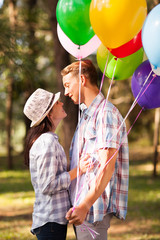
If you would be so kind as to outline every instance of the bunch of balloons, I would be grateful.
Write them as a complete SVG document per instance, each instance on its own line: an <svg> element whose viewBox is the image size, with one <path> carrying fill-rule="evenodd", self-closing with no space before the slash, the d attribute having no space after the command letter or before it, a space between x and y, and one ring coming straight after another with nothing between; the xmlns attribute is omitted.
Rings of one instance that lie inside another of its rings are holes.
<svg viewBox="0 0 160 240"><path fill-rule="evenodd" d="M120 1L116 0L111 0L107 1L95 0L97 1L92 1L90 9L91 13L90 15L91 23L95 32L99 37L102 43L97 52L97 61L98 65L103 73L105 65L105 60L108 54L110 55L105 74L108 78L112 78L115 80L123 80L128 78L132 76L137 67L142 63L143 59L143 52L141 35L143 23L144 23L147 13L147 6L145 0L135 1L124 0ZM106 49L106 56L104 56L101 49L106 47L107 51Z"/></svg>
<svg viewBox="0 0 160 240"><path fill-rule="evenodd" d="M135 97L137 91L133 90L139 88L139 80L137 79L141 71L144 78L144 71L148 72L144 66L143 61L143 53L145 52L148 58L148 64L150 64L151 69L158 77L160 74L160 46L159 42L160 36L160 4L155 7L147 16L147 5L146 0L136 0L132 1L128 0L66 0L59 0L56 11L58 24L57 29L59 39L63 47L72 55L78 59L83 59L97 50L97 62L100 69L107 77L116 80L123 80L132 76L132 81L137 83L132 85L132 90ZM141 105L145 105L145 107L154 108L155 104L146 105L141 103ZM158 106L160 106L160 101L158 98ZM106 69L106 61L108 61Z"/></svg>

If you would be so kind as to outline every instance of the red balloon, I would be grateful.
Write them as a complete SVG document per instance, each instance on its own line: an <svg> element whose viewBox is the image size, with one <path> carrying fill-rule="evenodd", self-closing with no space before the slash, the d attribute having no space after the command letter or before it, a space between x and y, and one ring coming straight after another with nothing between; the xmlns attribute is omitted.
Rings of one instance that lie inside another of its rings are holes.
<svg viewBox="0 0 160 240"><path fill-rule="evenodd" d="M118 58L123 58L132 54L139 50L142 46L142 44L141 33L142 29L133 39L117 48L112 48L114 49L108 48L108 49L112 54L113 55L117 57Z"/></svg>

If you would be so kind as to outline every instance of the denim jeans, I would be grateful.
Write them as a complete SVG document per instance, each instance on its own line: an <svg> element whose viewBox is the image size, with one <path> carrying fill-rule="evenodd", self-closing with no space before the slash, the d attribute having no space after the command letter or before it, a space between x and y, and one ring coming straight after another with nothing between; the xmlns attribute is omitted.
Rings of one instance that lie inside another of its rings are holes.
<svg viewBox="0 0 160 240"><path fill-rule="evenodd" d="M33 232L36 236L38 240L64 240L66 239L67 229L67 225L64 225L53 222L50 222L46 224L31 231L33 231Z"/></svg>

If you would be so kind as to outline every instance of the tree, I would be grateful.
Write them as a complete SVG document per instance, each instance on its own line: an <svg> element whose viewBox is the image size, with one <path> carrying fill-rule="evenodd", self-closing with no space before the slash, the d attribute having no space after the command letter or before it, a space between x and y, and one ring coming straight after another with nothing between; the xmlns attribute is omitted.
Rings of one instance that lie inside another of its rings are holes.
<svg viewBox="0 0 160 240"><path fill-rule="evenodd" d="M12 121L13 103L13 95L14 79L12 75L13 67L13 63L10 59L10 68L11 72L8 77L7 93L6 106L6 122L7 140L7 144L8 162L8 168L11 169L13 168L12 153L11 139ZM13 32L16 30L16 14L17 14L15 5L17 1L11 0L9 2L9 15L10 25ZM11 41L15 41L14 37Z"/></svg>
<svg viewBox="0 0 160 240"><path fill-rule="evenodd" d="M58 39L57 34L57 25L56 12L56 8L58 0L47 0L49 17L50 18L51 28L53 36L54 46L53 52L54 52L56 71L56 77L58 85L58 90L62 92L64 92L62 82L62 78L60 73L62 69L70 63L70 60L69 55L64 49L61 45ZM69 156L68 152L71 140L72 137L77 123L77 118L78 114L77 112L77 108L68 97L64 98L62 93L63 103L64 101L64 107L66 110L68 114L67 118L64 119L63 126L64 143L63 143L65 151L67 156Z"/></svg>
<svg viewBox="0 0 160 240"><path fill-rule="evenodd" d="M159 138L159 134L160 118L160 109L158 108L156 109L155 110L155 115L154 132L154 149L153 166L154 166L153 169L153 176L156 177L157 175L157 171L158 155L158 150ZM160 3L160 0L152 0L154 1L149 1L148 6L149 6L148 11L150 12L152 9L153 8Z"/></svg>

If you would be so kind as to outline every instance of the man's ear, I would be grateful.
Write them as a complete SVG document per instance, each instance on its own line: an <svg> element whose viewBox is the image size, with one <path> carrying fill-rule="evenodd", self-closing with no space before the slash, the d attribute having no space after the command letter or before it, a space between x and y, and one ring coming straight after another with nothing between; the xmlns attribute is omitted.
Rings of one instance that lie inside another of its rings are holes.
<svg viewBox="0 0 160 240"><path fill-rule="evenodd" d="M82 73L81 78L81 82L84 87L86 84L86 78Z"/></svg>

